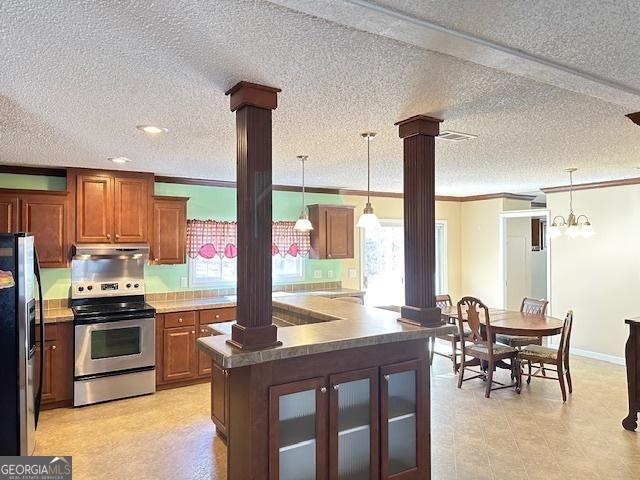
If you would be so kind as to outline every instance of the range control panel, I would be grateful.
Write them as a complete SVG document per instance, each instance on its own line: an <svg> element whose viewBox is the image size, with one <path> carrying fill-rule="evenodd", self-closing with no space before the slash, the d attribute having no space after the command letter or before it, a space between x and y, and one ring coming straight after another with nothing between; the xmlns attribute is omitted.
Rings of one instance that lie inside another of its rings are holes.
<svg viewBox="0 0 640 480"><path fill-rule="evenodd" d="M135 280L129 279L107 282L94 282L86 281L74 282L72 285L72 298L88 298L113 296L140 295L144 295L144 282L137 279Z"/></svg>

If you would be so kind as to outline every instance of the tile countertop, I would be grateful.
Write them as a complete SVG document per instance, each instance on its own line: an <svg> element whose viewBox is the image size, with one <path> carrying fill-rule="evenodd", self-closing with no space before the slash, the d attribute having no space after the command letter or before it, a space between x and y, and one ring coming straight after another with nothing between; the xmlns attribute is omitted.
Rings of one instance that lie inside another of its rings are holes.
<svg viewBox="0 0 640 480"><path fill-rule="evenodd" d="M49 323L53 323L66 322L73 321L74 318L72 310L69 308L57 308L53 309L46 309L44 314L44 318L45 324Z"/></svg>
<svg viewBox="0 0 640 480"><path fill-rule="evenodd" d="M300 313L313 312L336 320L288 327L278 329L278 339L282 342L282 346L256 351L242 351L227 344L228 334L198 338L198 347L224 368L234 368L281 359L333 351L388 343L427 338L455 332L455 327L446 325L435 328L423 328L398 322L398 314L393 312L372 307L365 307L354 303L337 301L319 296L305 295L293 295L275 300L274 306ZM213 329L221 331L229 331L231 322Z"/></svg>

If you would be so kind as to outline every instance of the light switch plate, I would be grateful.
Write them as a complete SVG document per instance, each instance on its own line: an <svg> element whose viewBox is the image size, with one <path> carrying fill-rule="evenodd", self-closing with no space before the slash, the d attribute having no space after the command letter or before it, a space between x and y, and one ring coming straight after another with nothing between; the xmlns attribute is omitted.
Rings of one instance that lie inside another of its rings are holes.
<svg viewBox="0 0 640 480"><path fill-rule="evenodd" d="M332 279L334 277L334 273L333 270L328 270L327 273L327 278Z"/></svg>
<svg viewBox="0 0 640 480"><path fill-rule="evenodd" d="M321 279L322 277L322 271L320 270L315 270L314 273L314 278L317 279Z"/></svg>
<svg viewBox="0 0 640 480"><path fill-rule="evenodd" d="M352 279L356 279L357 277L357 270L354 268L350 268L348 272L349 278Z"/></svg>

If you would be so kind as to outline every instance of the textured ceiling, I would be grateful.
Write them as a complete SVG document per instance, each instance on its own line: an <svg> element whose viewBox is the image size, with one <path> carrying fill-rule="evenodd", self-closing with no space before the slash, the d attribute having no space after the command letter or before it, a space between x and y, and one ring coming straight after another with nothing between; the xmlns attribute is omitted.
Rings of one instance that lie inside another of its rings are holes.
<svg viewBox="0 0 640 480"><path fill-rule="evenodd" d="M235 178L234 118L223 92L241 79L281 87L280 106L274 113L274 183L299 184L298 154L309 154L307 177L310 185L366 188L366 148L358 133L372 129L380 134L372 146L372 188L380 191L402 189L402 147L393 122L421 112L445 118L444 128L476 134L478 138L461 144L437 142L437 193L458 195L504 191L522 192L567 182L563 168L577 166L576 182L635 176L640 162L640 129L627 120L622 107L308 16L262 1L223 0L205 1L5 1L0 6L0 162L57 166L114 167L105 158L123 155L135 160L126 167L170 175L231 180ZM383 2L517 48L527 49L639 88L638 35L626 21L634 4L596 2L592 11L555 1L567 15L565 23L552 15L551 2L529 2L517 12L508 2L415 2ZM135 130L135 124L158 124L170 128L170 133L153 139ZM493 5L485 11L473 6L481 3Z"/></svg>

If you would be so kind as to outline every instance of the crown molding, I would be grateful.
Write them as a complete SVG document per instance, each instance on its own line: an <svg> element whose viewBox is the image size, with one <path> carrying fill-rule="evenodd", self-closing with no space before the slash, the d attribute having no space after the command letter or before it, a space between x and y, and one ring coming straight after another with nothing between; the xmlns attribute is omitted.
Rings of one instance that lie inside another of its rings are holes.
<svg viewBox="0 0 640 480"><path fill-rule="evenodd" d="M594 182L573 185L573 191L583 190L605 188L640 184L640 177L635 177L633 178L619 179L615 180ZM563 185L561 186L542 188L542 192L546 194L553 193L567 192L571 190L571 185Z"/></svg>
<svg viewBox="0 0 640 480"><path fill-rule="evenodd" d="M0 164L0 173L34 175L50 176L55 177L66 177L67 173L65 168L51 168L4 164Z"/></svg>

